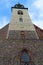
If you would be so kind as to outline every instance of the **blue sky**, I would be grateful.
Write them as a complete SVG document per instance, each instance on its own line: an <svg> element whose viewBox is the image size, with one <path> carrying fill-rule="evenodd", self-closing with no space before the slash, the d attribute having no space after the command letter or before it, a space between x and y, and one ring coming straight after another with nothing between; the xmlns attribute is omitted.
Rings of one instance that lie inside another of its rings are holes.
<svg viewBox="0 0 43 65"><path fill-rule="evenodd" d="M0 28L1 28L10 22L11 14L11 7L18 3L18 2L22 4L24 4L24 6L28 8L28 12L30 16L33 23L34 24L43 29L43 0L0 0Z"/></svg>

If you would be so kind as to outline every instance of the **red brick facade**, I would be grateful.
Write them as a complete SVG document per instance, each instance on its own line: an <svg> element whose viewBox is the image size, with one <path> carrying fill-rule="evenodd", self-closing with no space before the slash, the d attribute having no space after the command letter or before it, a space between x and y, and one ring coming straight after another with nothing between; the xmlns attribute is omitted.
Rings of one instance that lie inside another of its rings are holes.
<svg viewBox="0 0 43 65"><path fill-rule="evenodd" d="M43 39L43 30L41 29L35 25L34 26L36 31L40 39Z"/></svg>

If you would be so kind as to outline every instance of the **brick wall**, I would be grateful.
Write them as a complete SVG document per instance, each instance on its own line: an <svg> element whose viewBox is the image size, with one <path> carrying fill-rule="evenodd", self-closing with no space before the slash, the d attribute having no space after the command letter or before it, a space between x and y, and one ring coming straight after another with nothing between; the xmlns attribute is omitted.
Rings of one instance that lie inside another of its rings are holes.
<svg viewBox="0 0 43 65"><path fill-rule="evenodd" d="M38 27L34 25L36 31L40 39L43 39L43 30Z"/></svg>
<svg viewBox="0 0 43 65"><path fill-rule="evenodd" d="M3 39L7 38L8 30L9 24L7 25L0 30L0 38L4 38Z"/></svg>
<svg viewBox="0 0 43 65"><path fill-rule="evenodd" d="M19 57L20 59L21 50L26 49L27 49L29 54L30 54L31 57L33 62L34 62L35 65L43 65L43 40L38 40L36 39L32 40L34 39L28 40L18 40L10 39L6 39L4 40L0 39L0 65L20 65L20 61ZM19 62L18 63L18 61L19 61Z"/></svg>

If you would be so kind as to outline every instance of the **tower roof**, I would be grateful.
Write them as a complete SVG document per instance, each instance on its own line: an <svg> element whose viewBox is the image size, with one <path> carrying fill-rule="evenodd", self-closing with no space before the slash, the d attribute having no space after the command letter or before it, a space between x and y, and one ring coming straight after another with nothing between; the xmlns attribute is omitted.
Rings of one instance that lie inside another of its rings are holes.
<svg viewBox="0 0 43 65"><path fill-rule="evenodd" d="M17 8L24 8L24 5L23 5L19 3L17 4L15 4L14 7Z"/></svg>
<svg viewBox="0 0 43 65"><path fill-rule="evenodd" d="M14 7L11 8L23 9L27 9L29 8L25 8L23 4L17 3L19 4L15 4Z"/></svg>

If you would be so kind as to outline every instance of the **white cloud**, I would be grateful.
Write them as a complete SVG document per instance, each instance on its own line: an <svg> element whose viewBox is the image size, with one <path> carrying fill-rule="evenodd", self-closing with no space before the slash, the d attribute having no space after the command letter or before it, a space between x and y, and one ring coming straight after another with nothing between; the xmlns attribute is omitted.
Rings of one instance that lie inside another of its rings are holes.
<svg viewBox="0 0 43 65"><path fill-rule="evenodd" d="M33 13L31 13L29 14L33 23L34 24L42 29L43 29L43 19L40 19L42 17L38 17L40 18L38 19L34 19L35 14Z"/></svg>
<svg viewBox="0 0 43 65"><path fill-rule="evenodd" d="M0 28L1 28L7 24L9 23L9 22L6 17L2 17L0 20Z"/></svg>
<svg viewBox="0 0 43 65"><path fill-rule="evenodd" d="M32 3L30 8L34 8L29 10L34 10L34 13L33 11L29 12L31 13L30 16L32 19L33 23L37 25L38 26L43 29L43 0L34 0L33 3ZM37 18L34 17L37 16Z"/></svg>
<svg viewBox="0 0 43 65"><path fill-rule="evenodd" d="M39 17L43 17L43 0L35 0L32 5L34 7L39 11Z"/></svg>
<svg viewBox="0 0 43 65"><path fill-rule="evenodd" d="M33 3L33 5L37 8L41 8L39 9L43 10L43 0L35 0Z"/></svg>
<svg viewBox="0 0 43 65"><path fill-rule="evenodd" d="M41 11L39 15L39 18L43 18L43 11Z"/></svg>

